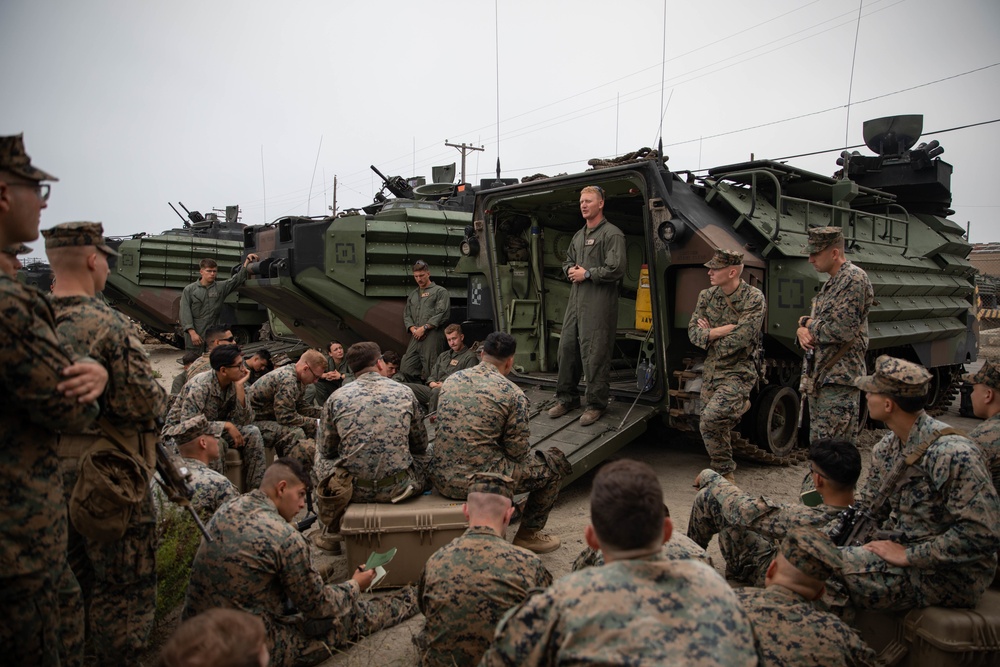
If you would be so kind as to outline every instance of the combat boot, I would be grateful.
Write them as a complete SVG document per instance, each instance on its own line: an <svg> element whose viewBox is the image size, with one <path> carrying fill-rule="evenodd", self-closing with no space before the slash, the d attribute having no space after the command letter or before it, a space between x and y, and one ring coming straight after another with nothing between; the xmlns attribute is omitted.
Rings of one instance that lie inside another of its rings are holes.
<svg viewBox="0 0 1000 667"><path fill-rule="evenodd" d="M580 403L570 404L558 402L553 406L546 412L550 418L557 418L565 415L570 411L578 408Z"/></svg>
<svg viewBox="0 0 1000 667"><path fill-rule="evenodd" d="M605 411L595 408L588 408L579 419L580 426L588 426L598 421L603 415Z"/></svg>
<svg viewBox="0 0 1000 667"><path fill-rule="evenodd" d="M551 535L542 531L528 531L523 529L519 529L513 540L513 544L538 554L548 553L558 549L561 545L561 541L557 536Z"/></svg>

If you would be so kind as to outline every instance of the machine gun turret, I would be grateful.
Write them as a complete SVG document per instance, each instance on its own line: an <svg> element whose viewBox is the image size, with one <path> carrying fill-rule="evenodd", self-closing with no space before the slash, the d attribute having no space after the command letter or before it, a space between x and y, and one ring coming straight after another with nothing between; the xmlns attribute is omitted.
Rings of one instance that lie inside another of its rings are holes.
<svg viewBox="0 0 1000 667"><path fill-rule="evenodd" d="M400 176L387 177L374 165L369 166L383 181L383 188L389 190L395 197L407 199L412 199L416 197L411 186Z"/></svg>

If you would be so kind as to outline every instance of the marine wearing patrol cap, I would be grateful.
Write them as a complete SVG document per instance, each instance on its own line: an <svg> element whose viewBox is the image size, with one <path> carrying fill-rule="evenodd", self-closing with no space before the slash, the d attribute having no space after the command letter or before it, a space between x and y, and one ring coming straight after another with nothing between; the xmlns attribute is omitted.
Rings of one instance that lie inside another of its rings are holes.
<svg viewBox="0 0 1000 667"><path fill-rule="evenodd" d="M46 249L77 246L94 246L107 255L118 256L117 252L104 243L103 225L98 222L69 222L54 226L50 229L42 230L42 235L44 236Z"/></svg>
<svg viewBox="0 0 1000 667"><path fill-rule="evenodd" d="M964 381L974 384L982 384L1000 392L1000 368L998 368L989 360L986 361L980 370L974 374L968 374L962 377Z"/></svg>
<svg viewBox="0 0 1000 667"><path fill-rule="evenodd" d="M9 136L0 136L0 171L7 171L27 179L35 181L58 181L58 179L44 171L33 166L24 148L23 134Z"/></svg>
<svg viewBox="0 0 1000 667"><path fill-rule="evenodd" d="M6 246L0 249L0 252L12 256L16 256L29 254L32 250L31 248L22 243L22 244Z"/></svg>
<svg viewBox="0 0 1000 667"><path fill-rule="evenodd" d="M814 254L822 251L836 244L844 241L843 232L840 227L823 227L808 229L808 242L802 254Z"/></svg>
<svg viewBox="0 0 1000 667"><path fill-rule="evenodd" d="M781 553L785 559L803 573L820 581L826 581L832 574L841 570L843 565L841 553L828 537L813 528L798 528L789 532L781 546Z"/></svg>
<svg viewBox="0 0 1000 667"><path fill-rule="evenodd" d="M499 495L512 500L513 496L514 481L511 477L497 473L476 472L469 475L468 477L470 481L468 489L468 493L483 493Z"/></svg>
<svg viewBox="0 0 1000 667"><path fill-rule="evenodd" d="M931 373L921 366L912 362L884 355L880 355L876 360L874 374L857 377L854 381L855 386L869 393L903 397L921 397L927 394L931 377Z"/></svg>
<svg viewBox="0 0 1000 667"><path fill-rule="evenodd" d="M744 254L740 252L720 249L716 249L713 258L703 266L712 269L719 269L731 266L738 266L743 264Z"/></svg>
<svg viewBox="0 0 1000 667"><path fill-rule="evenodd" d="M220 437L224 429L222 422L209 422L204 414L199 414L163 430L163 436L173 438L178 445L182 445L190 442L202 436L208 435L216 437Z"/></svg>

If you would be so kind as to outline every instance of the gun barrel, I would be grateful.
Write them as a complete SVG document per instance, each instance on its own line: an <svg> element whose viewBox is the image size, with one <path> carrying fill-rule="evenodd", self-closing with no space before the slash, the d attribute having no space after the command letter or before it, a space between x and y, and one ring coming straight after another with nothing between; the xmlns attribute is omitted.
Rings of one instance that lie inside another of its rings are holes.
<svg viewBox="0 0 1000 667"><path fill-rule="evenodd" d="M387 182L390 180L374 165L370 165L371 170L372 170L384 181L382 182Z"/></svg>

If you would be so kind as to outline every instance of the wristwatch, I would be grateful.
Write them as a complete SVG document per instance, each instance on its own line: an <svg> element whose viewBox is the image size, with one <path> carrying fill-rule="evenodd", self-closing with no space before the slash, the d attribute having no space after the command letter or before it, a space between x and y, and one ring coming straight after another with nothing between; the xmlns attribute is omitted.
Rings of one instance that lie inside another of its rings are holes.
<svg viewBox="0 0 1000 667"><path fill-rule="evenodd" d="M584 279L590 279L591 277L591 273L589 270L585 270Z"/></svg>
<svg viewBox="0 0 1000 667"><path fill-rule="evenodd" d="M798 323L799 327L805 327L807 326L807 322L811 319L809 316L802 316L801 318L800 316Z"/></svg>

